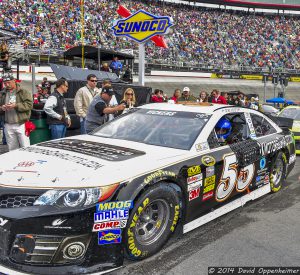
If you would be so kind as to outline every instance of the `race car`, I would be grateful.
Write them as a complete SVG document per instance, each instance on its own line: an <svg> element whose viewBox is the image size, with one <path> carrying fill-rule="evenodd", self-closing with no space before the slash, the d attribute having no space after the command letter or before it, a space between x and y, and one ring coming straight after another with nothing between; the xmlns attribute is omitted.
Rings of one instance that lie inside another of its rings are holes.
<svg viewBox="0 0 300 275"><path fill-rule="evenodd" d="M212 220L268 193L279 191L285 179L295 165L295 148L290 131L279 127L270 118L255 110L232 106L206 103L187 103L177 104L157 103L135 108L98 128L93 133L45 142L10 152L1 156L0 177L0 271L9 274L83 274L109 271L123 265L124 256L133 260L141 260L157 253L174 233L186 233Z"/></svg>
<svg viewBox="0 0 300 275"><path fill-rule="evenodd" d="M300 107L298 106L289 106L280 111L281 112L277 115L280 117L293 119L293 122L291 130L294 136L295 143L296 149L296 154L300 154Z"/></svg>

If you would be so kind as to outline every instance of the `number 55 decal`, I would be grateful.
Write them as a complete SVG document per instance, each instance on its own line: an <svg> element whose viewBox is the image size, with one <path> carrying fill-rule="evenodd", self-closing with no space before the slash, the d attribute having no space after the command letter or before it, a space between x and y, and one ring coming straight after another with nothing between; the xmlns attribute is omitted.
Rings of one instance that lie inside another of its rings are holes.
<svg viewBox="0 0 300 275"><path fill-rule="evenodd" d="M241 169L239 175L237 169L238 167L236 155L232 153L228 154L225 154L223 158L224 158L224 162L223 171L218 185L216 191L216 201L221 202L226 200L230 195L236 186L237 192L242 192L247 189L248 186L251 182L254 175L255 168L253 163Z"/></svg>

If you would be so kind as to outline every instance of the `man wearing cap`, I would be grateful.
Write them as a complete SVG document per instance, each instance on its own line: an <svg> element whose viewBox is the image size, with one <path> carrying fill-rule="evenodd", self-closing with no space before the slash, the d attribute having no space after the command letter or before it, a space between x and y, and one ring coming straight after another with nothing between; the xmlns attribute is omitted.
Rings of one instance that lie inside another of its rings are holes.
<svg viewBox="0 0 300 275"><path fill-rule="evenodd" d="M21 88L16 82L13 76L7 76L3 78L5 88L6 89L0 92L0 115L4 117L4 124L5 134L8 146L9 151L13 150L30 145L29 137L25 133L25 122L29 120L31 114L31 110L33 106L33 98L31 93Z"/></svg>
<svg viewBox="0 0 300 275"><path fill-rule="evenodd" d="M181 97L180 96L177 102L182 102L186 101L193 102L197 102L197 98L190 94L190 88L188 87L184 87L183 90Z"/></svg>
<svg viewBox="0 0 300 275"><path fill-rule="evenodd" d="M88 109L89 106L94 97L98 94L100 94L100 89L97 88L97 80L98 82L96 75L90 73L87 77L87 85L79 89L76 94L74 101L74 105L77 116L79 116L80 120L80 128L81 134L86 134L87 132L86 131L85 122Z"/></svg>
<svg viewBox="0 0 300 275"><path fill-rule="evenodd" d="M123 104L118 105L113 107L109 107L108 105L111 99L114 94L113 88L110 86L104 86L100 95L96 95L92 101L88 109L86 119L86 130L88 133L92 131L103 124L108 121L108 115L111 114L124 110L126 106Z"/></svg>
<svg viewBox="0 0 300 275"><path fill-rule="evenodd" d="M44 110L47 115L47 122L51 131L51 139L57 139L65 137L66 132L66 128L71 126L71 120L69 115L68 115L66 102L63 94L68 91L68 82L64 79L59 79L56 83L56 89L47 100L44 106Z"/></svg>

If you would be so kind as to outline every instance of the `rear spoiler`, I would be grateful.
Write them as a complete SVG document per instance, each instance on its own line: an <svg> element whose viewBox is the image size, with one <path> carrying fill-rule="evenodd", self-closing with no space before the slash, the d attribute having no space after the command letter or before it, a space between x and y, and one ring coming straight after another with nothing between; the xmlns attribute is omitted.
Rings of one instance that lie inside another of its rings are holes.
<svg viewBox="0 0 300 275"><path fill-rule="evenodd" d="M292 129L293 124L294 120L290 118L281 117L275 116L277 117L273 116L269 116L269 118L271 118L279 127L284 128Z"/></svg>

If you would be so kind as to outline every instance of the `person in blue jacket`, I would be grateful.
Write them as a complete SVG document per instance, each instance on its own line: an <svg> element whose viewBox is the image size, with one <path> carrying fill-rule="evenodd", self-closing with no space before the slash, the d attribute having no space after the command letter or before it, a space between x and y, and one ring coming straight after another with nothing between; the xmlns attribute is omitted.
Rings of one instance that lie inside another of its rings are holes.
<svg viewBox="0 0 300 275"><path fill-rule="evenodd" d="M111 68L112 72L117 74L119 78L119 76L123 66L121 62L118 59L118 57L114 57L113 60L110 65L110 70Z"/></svg>

